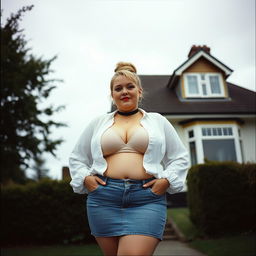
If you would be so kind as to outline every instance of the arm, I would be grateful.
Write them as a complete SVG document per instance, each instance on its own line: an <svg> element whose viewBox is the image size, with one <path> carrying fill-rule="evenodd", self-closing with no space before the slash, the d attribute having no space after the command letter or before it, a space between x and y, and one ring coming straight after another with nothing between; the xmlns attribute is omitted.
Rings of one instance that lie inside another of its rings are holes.
<svg viewBox="0 0 256 256"><path fill-rule="evenodd" d="M163 159L164 169L163 174L163 178L166 178L170 184L170 186L167 191L171 194L175 193L180 192L184 189L185 179L186 181L187 172L189 164L188 153L175 130L168 120L164 117L164 129L166 145L166 151Z"/></svg>
<svg viewBox="0 0 256 256"><path fill-rule="evenodd" d="M91 173L90 167L91 167L93 161L92 157L91 146L91 139L93 134L93 130L95 126L95 120L96 122L95 118L85 129L75 146L75 147L72 152L69 159L69 164L70 174L72 179L70 183L75 193L83 194L88 192L84 184L85 177L89 176Z"/></svg>

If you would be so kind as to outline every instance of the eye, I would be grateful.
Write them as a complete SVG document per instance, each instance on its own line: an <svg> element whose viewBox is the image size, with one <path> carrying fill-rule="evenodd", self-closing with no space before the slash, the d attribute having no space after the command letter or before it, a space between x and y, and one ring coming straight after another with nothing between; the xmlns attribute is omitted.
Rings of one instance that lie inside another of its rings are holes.
<svg viewBox="0 0 256 256"><path fill-rule="evenodd" d="M120 87L116 87L114 90L117 92L121 91L123 89Z"/></svg>
<svg viewBox="0 0 256 256"><path fill-rule="evenodd" d="M129 86L128 84L128 89L132 89L136 87L132 84L130 84Z"/></svg>

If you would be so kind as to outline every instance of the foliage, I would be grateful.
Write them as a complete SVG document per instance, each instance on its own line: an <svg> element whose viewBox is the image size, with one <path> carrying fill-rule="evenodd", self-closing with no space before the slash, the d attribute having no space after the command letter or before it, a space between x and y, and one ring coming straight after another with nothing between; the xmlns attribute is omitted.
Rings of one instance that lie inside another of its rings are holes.
<svg viewBox="0 0 256 256"><path fill-rule="evenodd" d="M49 152L54 155L55 148L62 142L62 139L51 140L49 137L52 127L60 127L65 125L48 119L55 113L64 107L62 106L56 107L52 106L42 107L42 104L46 105L45 101L56 87L55 82L60 82L60 80L54 79L50 79L49 76L53 71L49 68L56 57L46 61L31 54L24 36L23 31L19 29L19 22L24 12L31 10L33 6L28 6L21 9L15 14L8 18L5 25L1 25L1 117L0 135L1 151L1 157L2 173L1 182L4 183L11 181L23 183L25 179L24 169L33 166L33 159L40 159L43 152Z"/></svg>
<svg viewBox="0 0 256 256"><path fill-rule="evenodd" d="M56 181L44 179L38 182L35 182L24 185L13 185L2 188L1 240L4 245L41 244L47 244L60 243L64 244L73 243L84 241L89 242L93 241L93 237L90 234L85 207L85 203L86 195L81 195L73 193L68 181Z"/></svg>
<svg viewBox="0 0 256 256"><path fill-rule="evenodd" d="M199 230L195 227L189 218L189 208L174 208L172 209L168 209L170 215L172 219L179 229L185 236L190 242L189 243L190 246L209 256L243 256L247 255L248 256L255 255L256 251L256 238L255 233L246 233L235 235L226 235L218 238L212 239L207 239L199 234Z"/></svg>
<svg viewBox="0 0 256 256"><path fill-rule="evenodd" d="M190 245L203 253L208 256L252 256L256 254L256 247L255 238L256 240L255 234L243 234L239 235L227 236L216 239L199 240L199 239L194 241L190 243Z"/></svg>
<svg viewBox="0 0 256 256"><path fill-rule="evenodd" d="M2 254L2 256L11 256L15 255L24 256L74 256L103 256L101 250L97 244L89 244L85 245L54 245L46 246L20 247L8 248L4 248L1 250Z"/></svg>
<svg viewBox="0 0 256 256"><path fill-rule="evenodd" d="M44 166L45 162L43 158L39 156L35 156L34 161L34 166L32 167L35 171L35 174L31 177L35 180L37 180L37 181L47 177L47 172L48 174L49 169L46 169Z"/></svg>
<svg viewBox="0 0 256 256"><path fill-rule="evenodd" d="M213 239L206 239L205 237L201 237L201 235L189 218L189 208L174 208L172 209L168 209L168 214L172 219L179 229L185 236L190 246L205 254L209 256L242 256L249 255L247 256L255 255L256 251L256 245L255 240L256 238L254 233L246 233L235 235L227 235Z"/></svg>
<svg viewBox="0 0 256 256"><path fill-rule="evenodd" d="M58 245L44 246L22 247L6 248L2 248L1 250L2 256L11 256L15 255L22 256L103 256L101 250L97 244L89 244L85 245Z"/></svg>
<svg viewBox="0 0 256 256"><path fill-rule="evenodd" d="M242 164L231 162L210 162L205 164L195 165L189 170L187 183L188 187L188 204L190 211L190 218L199 230L209 236L216 236L236 232L238 233L256 230L256 221L255 217L256 213L256 205L255 200L256 184L255 180L256 168L256 164Z"/></svg>
<svg viewBox="0 0 256 256"><path fill-rule="evenodd" d="M180 231L184 236L186 241L190 241L202 236L202 234L200 234L198 230L195 226L191 221L189 217L189 212L188 208L184 207L180 207L178 208L172 208L167 210L168 218L171 218L172 220L176 225Z"/></svg>

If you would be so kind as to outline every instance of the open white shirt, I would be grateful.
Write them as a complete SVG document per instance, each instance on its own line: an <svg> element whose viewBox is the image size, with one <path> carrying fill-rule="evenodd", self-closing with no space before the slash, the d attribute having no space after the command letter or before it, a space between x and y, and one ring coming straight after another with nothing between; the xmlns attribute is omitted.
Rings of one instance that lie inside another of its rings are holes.
<svg viewBox="0 0 256 256"><path fill-rule="evenodd" d="M139 123L147 130L149 137L149 143L143 158L143 166L148 174L152 175L156 178L167 178L171 186L167 190L168 193L172 194L183 191L189 164L188 153L170 122L164 117L157 113L148 113L141 109L138 109L142 112L143 116ZM114 116L116 112L115 110L114 112L102 115L91 121L82 134L70 156L69 161L70 174L72 179L70 183L75 193L83 194L88 192L84 184L85 176L97 174L103 175L107 168L107 163L103 156L103 153L101 147L101 136L114 122Z"/></svg>

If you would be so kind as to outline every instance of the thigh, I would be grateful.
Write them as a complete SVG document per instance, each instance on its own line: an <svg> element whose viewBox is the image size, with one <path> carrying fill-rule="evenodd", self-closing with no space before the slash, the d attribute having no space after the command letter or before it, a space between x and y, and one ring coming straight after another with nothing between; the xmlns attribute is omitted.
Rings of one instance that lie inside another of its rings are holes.
<svg viewBox="0 0 256 256"><path fill-rule="evenodd" d="M160 241L159 239L150 236L138 235L128 235L120 237L118 247L118 251L117 255L120 256L127 256L138 255L149 256L153 255L155 249Z"/></svg>
<svg viewBox="0 0 256 256"><path fill-rule="evenodd" d="M104 256L110 256L117 255L118 247L118 245L119 237L95 237L95 238L97 242L104 254Z"/></svg>

